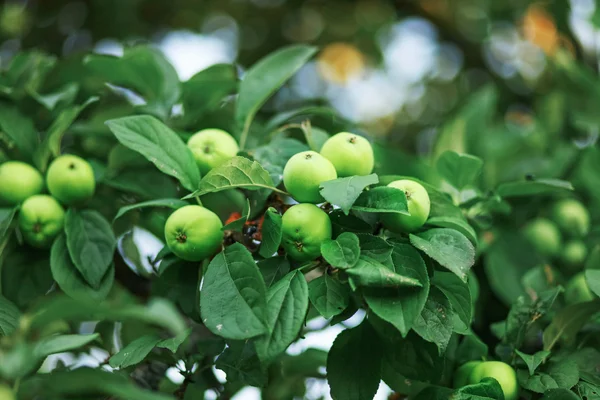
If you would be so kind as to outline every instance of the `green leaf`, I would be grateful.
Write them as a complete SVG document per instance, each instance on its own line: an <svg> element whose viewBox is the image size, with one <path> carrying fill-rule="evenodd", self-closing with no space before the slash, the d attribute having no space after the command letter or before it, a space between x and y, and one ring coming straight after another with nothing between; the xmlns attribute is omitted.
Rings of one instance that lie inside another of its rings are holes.
<svg viewBox="0 0 600 400"><path fill-rule="evenodd" d="M174 396L142 389L126 376L121 374L83 367L82 368L58 370L47 374L36 374L25 382L23 382L20 391L26 392L26 398L36 398L40 397L62 399L71 397L80 398L94 397L99 394L114 398L132 400L175 400Z"/></svg>
<svg viewBox="0 0 600 400"><path fill-rule="evenodd" d="M265 125L265 129L268 131L274 131L280 126L290 121L305 119L312 116L321 116L339 119L340 117L335 109L327 106L305 106L298 108L276 114L270 119L269 119ZM313 150L319 152L321 150Z"/></svg>
<svg viewBox="0 0 600 400"><path fill-rule="evenodd" d="M197 73L183 84L182 102L183 102L186 121L191 122L202 116L207 112L216 109L225 96L233 93L237 86L236 66L229 64L215 64Z"/></svg>
<svg viewBox="0 0 600 400"><path fill-rule="evenodd" d="M17 206L13 208L0 208L0 239L4 238L4 237L8 230L15 216L18 209Z"/></svg>
<svg viewBox="0 0 600 400"><path fill-rule="evenodd" d="M236 231L241 232L245 224L248 220L251 212L250 207L250 203L249 199L246 199L242 213L241 217L229 223L221 228L222 231Z"/></svg>
<svg viewBox="0 0 600 400"><path fill-rule="evenodd" d="M238 128L241 133L240 148L244 150L251 123L256 113L269 98L314 55L317 49L313 47L304 45L295 45L283 48L262 58L247 71L240 84L235 113L235 120Z"/></svg>
<svg viewBox="0 0 600 400"><path fill-rule="evenodd" d="M126 193L133 193L145 199L152 199L177 196L178 192L176 183L168 176L157 170L142 168L137 168L124 171L113 177L104 177L102 183L108 186L122 191Z"/></svg>
<svg viewBox="0 0 600 400"><path fill-rule="evenodd" d="M502 388L496 379L488 377L476 384L465 386L457 390L452 396L452 400L483 400L487 399L492 400L504 400L504 394Z"/></svg>
<svg viewBox="0 0 600 400"><path fill-rule="evenodd" d="M75 299L85 301L100 301L105 299L113 285L114 277L114 266L110 265L97 290L88 285L76 267L71 260L67 246L67 241L65 235L62 235L57 238L52 246L50 256L50 264L53 277L63 292Z"/></svg>
<svg viewBox="0 0 600 400"><path fill-rule="evenodd" d="M59 105L69 106L74 102L79 91L79 84L73 82L69 82L57 90L53 92L45 94L41 94L32 90L31 95L34 99L49 111L52 111Z"/></svg>
<svg viewBox="0 0 600 400"><path fill-rule="evenodd" d="M203 195L208 193L217 192L230 189L242 188L248 190L266 189L276 191L281 193L285 193L275 187L269 174L259 163L237 155L225 163L211 170L201 181L198 190L183 198L185 199Z"/></svg>
<svg viewBox="0 0 600 400"><path fill-rule="evenodd" d="M600 385L596 385L581 381L575 386L574 390L582 399L591 400L600 400ZM579 400L581 399L575 398L572 400ZM555 400L563 400L561 399L552 399ZM571 400L570 398L565 400ZM565 389L560 389L563 390Z"/></svg>
<svg viewBox="0 0 600 400"><path fill-rule="evenodd" d="M192 328L190 328L181 332L175 336L171 338L162 340L158 343L156 347L163 348L170 350L172 353L176 353L180 346L185 342L192 332Z"/></svg>
<svg viewBox="0 0 600 400"><path fill-rule="evenodd" d="M185 201L173 198L174 199L161 199L151 200L122 207L118 211L113 220L114 221L122 216L128 212L134 210L149 207L162 207L169 208L175 210L184 206L189 205L189 203Z"/></svg>
<svg viewBox="0 0 600 400"><path fill-rule="evenodd" d="M384 239L380 237L368 234L357 234L360 244L360 250L361 254L370 258L378 261L382 263L388 262L393 250L393 246L388 242Z"/></svg>
<svg viewBox="0 0 600 400"><path fill-rule="evenodd" d="M8 336L18 327L21 314L18 308L14 304L4 297L0 295L0 336Z"/></svg>
<svg viewBox="0 0 600 400"><path fill-rule="evenodd" d="M589 383L600 385L600 376L598 376L598 371L600 356L600 352L594 348L586 347L575 350L568 355L567 359L576 363L580 372L581 379Z"/></svg>
<svg viewBox="0 0 600 400"><path fill-rule="evenodd" d="M563 194L574 189L570 182L556 179L538 179L533 181L523 181L503 183L496 190L497 194L504 198L511 197L536 196L540 195Z"/></svg>
<svg viewBox="0 0 600 400"><path fill-rule="evenodd" d="M469 361L479 361L485 359L488 355L489 352L488 347L481 339L474 334L471 334L464 337L464 338L457 348L456 360L457 364L463 364Z"/></svg>
<svg viewBox="0 0 600 400"><path fill-rule="evenodd" d="M468 271L474 265L475 259L475 250L473 244L463 235L459 232L452 229L442 228L434 228L418 234L410 234L410 241L414 246L457 275L461 280L466 281Z"/></svg>
<svg viewBox="0 0 600 400"><path fill-rule="evenodd" d="M405 337L422 311L429 295L430 283L426 265L420 254L410 244L394 244L391 260L395 272L403 276L410 277L421 282L422 288L368 288L364 290L365 300L371 310L379 317L392 325Z"/></svg>
<svg viewBox="0 0 600 400"><path fill-rule="evenodd" d="M271 287L274 283L278 281L290 271L290 264L285 256L276 256L258 262L258 266L261 273L262 274L267 288Z"/></svg>
<svg viewBox="0 0 600 400"><path fill-rule="evenodd" d="M330 203L339 206L347 216L348 215L355 202L366 187L378 183L378 178L376 174L372 174L365 176L354 176L322 182L320 192L324 199Z"/></svg>
<svg viewBox="0 0 600 400"><path fill-rule="evenodd" d="M319 153L321 149L326 141L330 138L329 134L325 131L316 127L312 126L307 129L305 128L302 129L306 139L307 144L309 144L311 150Z"/></svg>
<svg viewBox="0 0 600 400"><path fill-rule="evenodd" d="M462 331L466 331L470 328L472 316L472 299L468 284L460 279L454 273L446 272L436 271L432 279L432 284L442 291L449 300L451 304L453 312L456 314L464 326Z"/></svg>
<svg viewBox="0 0 600 400"><path fill-rule="evenodd" d="M48 293L54 283L50 267L49 252L46 250L40 250L23 252L18 250L7 255L3 262L1 273L2 294L9 300L16 304L19 308L24 309L36 301L41 297Z"/></svg>
<svg viewBox="0 0 600 400"><path fill-rule="evenodd" d="M430 217L425 224L443 228L448 228L453 229L458 231L464 235L472 242L476 248L478 241L477 234L473 228L464 218L460 218L455 216L443 217L445 216L439 216L435 217Z"/></svg>
<svg viewBox="0 0 600 400"><path fill-rule="evenodd" d="M102 284L104 278L111 266L116 245L116 241L110 225L98 211L88 210L79 211L72 208L67 211L65 221L65 229L67 245L71 259L74 265L84 278L93 288L98 289Z"/></svg>
<svg viewBox="0 0 600 400"><path fill-rule="evenodd" d="M95 54L87 56L84 61L85 66L112 84L132 89L141 95L148 104L141 108L154 111L164 119L168 116L173 105L178 101L181 91L179 79L176 71L159 50L148 46L137 46L126 49L122 57Z"/></svg>
<svg viewBox="0 0 600 400"><path fill-rule="evenodd" d="M282 237L282 217L275 208L269 207L265 213L261 231L262 237L262 241L259 250L260 255L265 258L271 257L275 253L276 253L281 243Z"/></svg>
<svg viewBox="0 0 600 400"><path fill-rule="evenodd" d="M266 145L256 148L253 153L254 159L259 162L262 167L269 172L275 186L282 182L283 170L288 160L294 155L301 152L309 150L309 147L305 144L295 139L278 136Z"/></svg>
<svg viewBox="0 0 600 400"><path fill-rule="evenodd" d="M369 233L373 232L373 227L368 223L354 215L345 215L342 210L333 210L329 215L332 224L333 236L334 238L345 232L362 233Z"/></svg>
<svg viewBox="0 0 600 400"><path fill-rule="evenodd" d="M363 321L360 325L355 328L345 330L338 335L332 346L327 359L327 377L331 390L332 399L355 400L372 400L377 392L380 380L380 361L383 354L380 343L373 328L367 321Z"/></svg>
<svg viewBox="0 0 600 400"><path fill-rule="evenodd" d="M381 187L376 187L362 193L355 202L352 208L357 211L383 213L396 213L409 215L407 202L405 193L402 191L392 187L380 186Z"/></svg>
<svg viewBox="0 0 600 400"><path fill-rule="evenodd" d="M585 278L588 286L592 292L598 296L600 296L600 269L586 269L585 272Z"/></svg>
<svg viewBox="0 0 600 400"><path fill-rule="evenodd" d="M335 240L327 239L321 245L321 252L324 259L334 267L342 269L347 269L353 267L358 261L360 254L359 239L354 233L346 232L339 235Z"/></svg>
<svg viewBox="0 0 600 400"><path fill-rule="evenodd" d="M270 287L267 293L267 314L266 321L268 332L256 339L256 350L260 360L264 363L271 361L277 356L285 351L290 344L296 340L304 322L308 308L308 287L302 271L294 270Z"/></svg>
<svg viewBox="0 0 600 400"><path fill-rule="evenodd" d="M96 97L91 97L81 105L72 106L62 111L49 127L43 142L36 150L34 157L35 163L43 172L46 168L49 160L51 156L58 157L61 152L61 144L63 136L67 130L85 108L99 99Z"/></svg>
<svg viewBox="0 0 600 400"><path fill-rule="evenodd" d="M532 355L526 354L516 349L515 352L526 364L529 371L530 377L534 374L536 370L551 354L549 351L539 351Z"/></svg>
<svg viewBox="0 0 600 400"><path fill-rule="evenodd" d="M206 327L215 334L224 338L240 340L251 338L267 332L267 304L265 283L250 253L242 244L237 243L230 246L213 258L208 267L204 277L200 295L200 305L202 320Z"/></svg>
<svg viewBox="0 0 600 400"><path fill-rule="evenodd" d="M200 180L200 173L192 154L190 150L176 133L156 118L146 115L125 117L106 121L106 124L121 144L141 154L165 174L175 177L187 190L192 191L197 190Z"/></svg>
<svg viewBox="0 0 600 400"><path fill-rule="evenodd" d="M351 291L348 285L341 282L336 278L330 276L326 273L321 276L312 280L308 284L308 293L311 302L324 319L329 319L343 312L349 306Z"/></svg>
<svg viewBox="0 0 600 400"><path fill-rule="evenodd" d="M252 341L245 341L243 342L234 342L229 344L227 348L218 358L215 365L216 367L226 373L228 382L238 382L252 386L261 387L266 386L268 378L267 372L264 366L260 361L257 355Z"/></svg>
<svg viewBox="0 0 600 400"><path fill-rule="evenodd" d="M570 390L564 389L550 389L545 392L541 400L581 400L578 396ZM584 398L588 400L594 400L594 398L589 396Z"/></svg>
<svg viewBox="0 0 600 400"><path fill-rule="evenodd" d="M153 335L145 335L133 341L109 359L109 365L114 368L125 368L142 362L161 340L161 339Z"/></svg>
<svg viewBox="0 0 600 400"><path fill-rule="evenodd" d="M437 161L437 169L441 176L445 179L457 189L462 189L474 182L481 172L483 166L483 162L480 158L467 154L460 154L453 151L446 151L440 155Z"/></svg>
<svg viewBox="0 0 600 400"><path fill-rule="evenodd" d="M14 142L16 147L27 160L31 158L39 142L38 133L32 120L20 112L18 108L0 100L0 130L6 134Z"/></svg>
<svg viewBox="0 0 600 400"><path fill-rule="evenodd" d="M525 389L538 393L543 393L550 389L555 389L559 388L570 389L578 383L579 379L579 370L576 363L568 360L563 360L556 362L550 361L544 371L537 371L530 377L528 371L522 370L518 370L518 379L520 383Z"/></svg>
<svg viewBox="0 0 600 400"><path fill-rule="evenodd" d="M431 287L429 296L421 313L415 320L413 328L417 334L427 341L436 344L441 354L443 354L450 340L453 330L452 316L453 314L452 307L450 302L443 292L435 287Z"/></svg>
<svg viewBox="0 0 600 400"><path fill-rule="evenodd" d="M358 286L373 287L396 288L401 287L406 288L421 287L423 286L418 279L398 274L394 270L375 260L362 254L355 266L346 270L347 273Z"/></svg>
<svg viewBox="0 0 600 400"><path fill-rule="evenodd" d="M572 340L575 336L588 321L594 315L600 312L600 300L594 300L596 301L575 304L567 306L556 313L551 323L544 331L543 336L544 350L551 350L558 341L562 339L567 340Z"/></svg>
<svg viewBox="0 0 600 400"><path fill-rule="evenodd" d="M97 333L85 334L80 335L76 334L62 335L51 336L43 338L35 344L34 352L35 356L41 359L49 355L77 349L86 345L94 341L101 336Z"/></svg>

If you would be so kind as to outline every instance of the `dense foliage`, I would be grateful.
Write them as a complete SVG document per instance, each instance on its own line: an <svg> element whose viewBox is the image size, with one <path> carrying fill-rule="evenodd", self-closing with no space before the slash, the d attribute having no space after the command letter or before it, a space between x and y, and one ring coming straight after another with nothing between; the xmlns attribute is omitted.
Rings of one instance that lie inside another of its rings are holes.
<svg viewBox="0 0 600 400"><path fill-rule="evenodd" d="M483 87L443 126L426 160L417 160L384 144L361 141L369 135L323 106L307 105L275 114L265 104L318 50L307 46L286 47L264 58L240 75L234 65L215 65L182 82L161 53L148 46L129 47L121 58L94 54L62 60L36 51L18 53L0 77L1 210L0 399L120 398L139 399L201 398L207 390L228 399L246 385L261 387L264 399L286 399L305 396L307 378L327 379L333 399L373 399L381 379L399 394L418 399L528 399L596 399L600 388L597 314L600 310L600 280L596 231L600 155L593 141L574 143L566 132L583 128L567 119L576 98L598 104L597 79L561 52L551 61L566 87L554 90L540 101L537 120L496 118L498 94L493 86ZM307 322L322 316L329 326L345 326L328 353L314 348L292 356L285 350L315 328ZM59 353L86 354L99 347L109 355L93 368L61 361L48 363L48 356ZM166 245L146 260L134 227L146 229ZM178 385L165 377L169 368L176 367L184 378ZM213 366L227 374L226 383L217 381ZM357 158L343 147L363 145ZM344 325L354 315L365 316L353 327Z"/></svg>

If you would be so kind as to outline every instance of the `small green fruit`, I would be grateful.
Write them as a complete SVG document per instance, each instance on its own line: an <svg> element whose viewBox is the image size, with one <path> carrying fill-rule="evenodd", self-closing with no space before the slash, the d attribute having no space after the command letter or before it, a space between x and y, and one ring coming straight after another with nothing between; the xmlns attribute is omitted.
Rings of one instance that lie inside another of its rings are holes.
<svg viewBox="0 0 600 400"><path fill-rule="evenodd" d="M575 304L594 300L596 297L589 287L586 280L584 272L580 272L571 278L567 284L564 291L565 300L567 304Z"/></svg>
<svg viewBox="0 0 600 400"><path fill-rule="evenodd" d="M16 398L12 390L9 386L2 384L0 384L0 400L16 400Z"/></svg>
<svg viewBox="0 0 600 400"><path fill-rule="evenodd" d="M285 187L295 200L301 203L322 203L324 200L320 193L320 186L322 182L337 179L337 173L333 164L323 156L313 151L305 151L297 154L290 158L286 164L283 173L283 179Z"/></svg>
<svg viewBox="0 0 600 400"><path fill-rule="evenodd" d="M587 256L587 248L584 242L580 240L571 240L565 244L564 248L562 252L561 257L566 267L576 268L580 267L585 261Z"/></svg>
<svg viewBox="0 0 600 400"><path fill-rule="evenodd" d="M44 181L40 172L30 165L19 161L8 161L0 165L0 203L15 205L22 203L26 199L31 196L41 193L44 187Z"/></svg>
<svg viewBox="0 0 600 400"><path fill-rule="evenodd" d="M213 254L221 247L223 239L222 222L216 214L205 208L197 205L189 205L178 209L171 214L167 220L164 232L166 244L175 255L187 261L200 261L207 258Z"/></svg>
<svg viewBox="0 0 600 400"><path fill-rule="evenodd" d="M552 218L560 228L568 235L576 237L584 237L589 232L590 222L590 217L588 212L582 203L574 199L566 199L560 201L554 205L552 212Z"/></svg>
<svg viewBox="0 0 600 400"><path fill-rule="evenodd" d="M56 158L50 165L48 169L46 178L48 189L52 195L62 203L66 205L77 205L84 202L93 196L96 184L93 170L89 163L80 157L73 155L64 155Z"/></svg>
<svg viewBox="0 0 600 400"><path fill-rule="evenodd" d="M327 239L331 239L332 231L331 222L328 215L318 207L312 204L298 204L290 208L283 214L282 221L282 244L289 258L299 262L314 260L321 255L320 246Z"/></svg>
<svg viewBox="0 0 600 400"><path fill-rule="evenodd" d="M339 177L345 177L357 175L361 176L370 174L373 170L374 166L374 155L372 147L368 140L360 136L346 132L341 132L328 139L324 144L320 152L322 156L328 159L334 166Z"/></svg>
<svg viewBox="0 0 600 400"><path fill-rule="evenodd" d="M187 146L190 148L202 175L206 174L212 169L222 164L237 155L239 147L235 139L228 132L218 129L205 129L196 133L188 139Z"/></svg>
<svg viewBox="0 0 600 400"><path fill-rule="evenodd" d="M48 195L35 195L30 197L23 203L19 213L19 227L25 241L33 247L42 248L48 248L63 229L65 216L65 213L61 205L52 197Z"/></svg>
<svg viewBox="0 0 600 400"><path fill-rule="evenodd" d="M529 241L536 251L545 256L556 256L561 249L562 240L560 232L556 225L548 219L538 218L528 224L524 229L524 234L527 240Z"/></svg>
<svg viewBox="0 0 600 400"><path fill-rule="evenodd" d="M470 378L470 384L475 384L488 377L496 379L502 388L504 394L505 400L517 400L519 388L515 370L509 365L503 362L491 361L483 362L475 367L472 372Z"/></svg>
<svg viewBox="0 0 600 400"><path fill-rule="evenodd" d="M457 369L454 375L454 388L460 388L469 384L470 379L473 369L477 366L483 362L481 361L469 361L461 366L461 367Z"/></svg>
<svg viewBox="0 0 600 400"><path fill-rule="evenodd" d="M389 183L388 187L396 188L405 192L406 195L409 215L390 213L382 214L381 219L385 227L391 231L399 233L404 232L412 232L423 226L429 217L430 209L430 200L426 190L420 183L410 180L399 180Z"/></svg>

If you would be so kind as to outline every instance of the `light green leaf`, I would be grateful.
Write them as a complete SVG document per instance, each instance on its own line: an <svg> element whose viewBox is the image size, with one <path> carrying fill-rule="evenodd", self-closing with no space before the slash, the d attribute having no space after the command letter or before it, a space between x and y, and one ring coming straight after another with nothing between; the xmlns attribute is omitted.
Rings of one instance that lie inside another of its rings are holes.
<svg viewBox="0 0 600 400"><path fill-rule="evenodd" d="M410 277L398 274L383 264L365 255L361 255L355 266L346 270L347 273L358 286L373 287L385 287L389 288L400 287L408 288L415 287L420 287L424 286L417 279Z"/></svg>
<svg viewBox="0 0 600 400"><path fill-rule="evenodd" d="M148 354L152 351L161 340L161 339L153 335L145 335L133 341L109 359L109 365L114 368L126 368L139 363L145 359Z"/></svg>
<svg viewBox="0 0 600 400"><path fill-rule="evenodd" d="M439 174L457 189L462 189L474 182L481 172L483 166L483 162L480 158L467 154L461 154L451 151L446 151L438 158L436 166Z"/></svg>
<svg viewBox="0 0 600 400"><path fill-rule="evenodd" d="M516 197L533 196L557 194L563 194L570 191L573 191L574 189L571 183L566 181L555 179L539 179L532 181L523 181L503 183L496 190L497 194L503 197Z"/></svg>
<svg viewBox="0 0 600 400"><path fill-rule="evenodd" d="M324 199L330 203L339 206L347 216L351 209L365 188L370 185L377 184L379 180L376 174L373 174L365 176L352 176L328 181L321 183L321 187L320 192Z"/></svg>
<svg viewBox="0 0 600 400"><path fill-rule="evenodd" d="M259 250L260 255L265 258L271 257L275 253L276 253L281 243L282 237L282 216L273 207L269 207L265 213L261 231L262 237L262 241Z"/></svg>
<svg viewBox="0 0 600 400"><path fill-rule="evenodd" d="M189 203L185 201L173 198L174 199L163 199L151 200L122 207L118 211L113 220L114 221L130 211L137 209L149 207L162 207L169 208L175 210L184 206L189 205Z"/></svg>
<svg viewBox="0 0 600 400"><path fill-rule="evenodd" d="M172 353L176 353L179 348L188 338L192 332L192 328L190 328L181 332L172 338L161 340L157 345L157 347L162 348L169 349Z"/></svg>
<svg viewBox="0 0 600 400"><path fill-rule="evenodd" d="M80 335L76 334L60 335L46 337L37 342L34 349L35 357L44 358L49 355L77 349L86 345L94 341L101 336L97 333L87 334Z"/></svg>
<svg viewBox="0 0 600 400"><path fill-rule="evenodd" d="M358 211L381 213L396 213L409 215L407 202L405 193L401 190L392 187L380 186L381 187L376 187L362 193L355 202L352 208Z"/></svg>

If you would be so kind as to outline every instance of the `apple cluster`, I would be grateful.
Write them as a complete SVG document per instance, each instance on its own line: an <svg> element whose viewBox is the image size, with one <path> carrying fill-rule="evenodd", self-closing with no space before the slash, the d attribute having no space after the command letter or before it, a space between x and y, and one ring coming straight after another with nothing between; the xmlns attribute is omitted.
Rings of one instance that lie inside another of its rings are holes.
<svg viewBox="0 0 600 400"><path fill-rule="evenodd" d="M20 207L18 222L19 228L25 242L34 247L41 248L48 248L63 229L65 217L65 212L63 206L79 206L94 195L96 184L93 169L87 161L75 155L61 155L52 162L47 171L45 181L41 173L31 165L20 161L7 161L0 165L0 204ZM43 194L45 186L50 194Z"/></svg>
<svg viewBox="0 0 600 400"><path fill-rule="evenodd" d="M293 200L297 203L285 211L282 218L282 246L290 260L301 262L313 260L320 256L321 244L332 236L332 228L329 216L318 204L326 202L320 192L323 182L355 176L364 176L372 173L375 165L373 148L368 140L356 134L341 131L329 138L322 146L320 152L308 151L297 153L288 160L283 171L283 184ZM174 211L167 220L164 233L167 245L173 253L184 260L197 261L207 258L220 249L223 237L221 220L215 213L199 205L189 205ZM387 186L403 191L406 195L409 214L383 214L380 221L386 229L398 233L415 231L424 225L430 213L430 201L427 191L420 183L406 179L392 182ZM234 138L226 132L218 129L204 129L193 135L187 142L200 171L204 175L238 154L239 148Z"/></svg>
<svg viewBox="0 0 600 400"><path fill-rule="evenodd" d="M558 200L551 208L549 218L538 217L524 227L523 234L535 250L544 257L550 260L558 260L566 273L574 275L567 284L565 290L565 301L570 304L594 300L595 296L588 286L582 268L588 254L588 249L584 240L590 229L590 216L588 210L580 201L570 198Z"/></svg>

